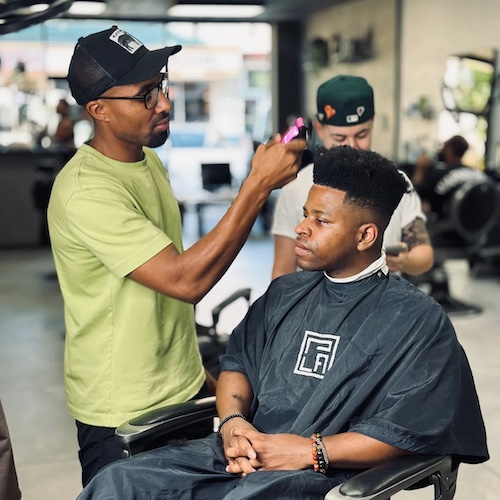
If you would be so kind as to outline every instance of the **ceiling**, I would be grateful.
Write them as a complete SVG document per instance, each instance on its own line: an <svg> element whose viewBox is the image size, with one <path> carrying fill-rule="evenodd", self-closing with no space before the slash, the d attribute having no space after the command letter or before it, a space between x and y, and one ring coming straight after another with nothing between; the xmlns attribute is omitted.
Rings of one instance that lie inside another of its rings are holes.
<svg viewBox="0 0 500 500"><path fill-rule="evenodd" d="M160 21L190 21L194 22L213 21L249 21L274 23L288 21L298 21L306 19L309 15L322 8L353 0L214 0L161 0L105 0L106 10L100 15L91 17L97 19ZM75 0L0 0L0 34L8 33L21 30L31 25L40 23L53 17L82 18L81 16L72 16L67 12ZM181 18L175 18L168 15L168 9L175 4L190 4L201 4L252 5L257 4L265 6L265 12L253 18L235 19L222 18L210 19L201 17ZM49 7L45 10L34 13L30 8L42 4ZM88 0L92 1L104 1L102 0Z"/></svg>
<svg viewBox="0 0 500 500"><path fill-rule="evenodd" d="M304 19L309 14L319 9L329 6L347 1L348 0L261 0L263 1L244 0L142 0L140 12L138 12L137 5L137 0L106 0L107 6L106 12L102 15L115 17L116 15L130 17L137 19L141 17L170 20L186 20L184 19L168 17L166 15L168 8L176 4L226 4L253 5L258 4L265 6L265 12L257 17L251 19L252 21L269 22L274 22ZM207 19L196 17L187 19L190 21L206 21ZM244 21L248 21L248 19L240 19Z"/></svg>

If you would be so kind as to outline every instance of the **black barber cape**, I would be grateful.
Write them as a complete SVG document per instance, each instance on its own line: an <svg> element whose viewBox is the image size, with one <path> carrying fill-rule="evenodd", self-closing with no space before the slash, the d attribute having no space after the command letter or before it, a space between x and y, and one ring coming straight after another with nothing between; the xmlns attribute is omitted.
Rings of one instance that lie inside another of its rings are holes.
<svg viewBox="0 0 500 500"><path fill-rule="evenodd" d="M443 309L431 298L398 276L378 273L354 283L334 284L321 273L300 272L274 280L265 295L253 304L242 322L231 335L226 355L222 359L222 369L245 373L251 382L255 396L252 406L253 425L264 433L293 433L307 437L316 431L325 436L348 431L358 432L409 451L427 454L451 454L461 461L477 463L488 459L484 426L468 362ZM218 435L214 433L206 438L160 448L107 466L91 481L78 500L149 500L156 499L189 500L292 500L320 500L332 488L356 472L330 467L326 475L315 473L312 468L299 471L258 471L244 477L224 471L227 463Z"/></svg>
<svg viewBox="0 0 500 500"><path fill-rule="evenodd" d="M348 431L361 433L408 451L426 454L452 454L460 461L478 463L488 459L485 431L474 383L467 359L450 322L441 306L420 290L392 273L387 276L380 272L356 282L335 284L319 272L300 272L278 278L270 286L266 294L253 304L246 317L231 335L226 353L222 360L222 369L246 373L251 383L255 396L252 407L253 423L262 433L290 433L307 436L317 431L326 436Z"/></svg>

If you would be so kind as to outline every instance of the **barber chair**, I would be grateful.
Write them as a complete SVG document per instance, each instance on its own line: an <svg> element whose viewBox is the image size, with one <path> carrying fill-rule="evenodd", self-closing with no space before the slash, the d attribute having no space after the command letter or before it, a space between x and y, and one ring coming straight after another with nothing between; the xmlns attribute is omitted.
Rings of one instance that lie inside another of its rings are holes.
<svg viewBox="0 0 500 500"><path fill-rule="evenodd" d="M391 496L403 490L418 489L429 486L434 486L434 500L452 500L455 493L458 467L449 456L414 455L397 458L379 466L361 472L347 481L329 491L324 500L389 500ZM116 429L116 436L123 449L126 458L165 442L169 434L175 435L184 428L200 427L207 428L206 422L212 423L217 416L215 405L215 396L167 407L149 412L122 425ZM203 437L202 433L197 437Z"/></svg>
<svg viewBox="0 0 500 500"><path fill-rule="evenodd" d="M219 358L224 352L230 334L217 332L217 326L221 312L228 306L240 298L244 298L249 306L250 300L251 288L242 288L237 290L211 310L212 316L212 324L208 326L202 325L198 323L196 325L197 339L204 366L209 373L217 379L220 372L220 367Z"/></svg>
<svg viewBox="0 0 500 500"><path fill-rule="evenodd" d="M470 262L476 255L480 254L482 249L486 242L487 236L497 217L500 204L498 188L493 181L487 178L469 180L461 186L454 192L444 208L445 218L435 221L429 220L428 229L433 246L435 262L434 266L425 277L419 279L430 283L431 287L428 294L441 304L448 314L458 314L462 315L482 312L482 308L477 305L466 303L451 296L448 285L448 276L444 264L447 259L465 259Z"/></svg>

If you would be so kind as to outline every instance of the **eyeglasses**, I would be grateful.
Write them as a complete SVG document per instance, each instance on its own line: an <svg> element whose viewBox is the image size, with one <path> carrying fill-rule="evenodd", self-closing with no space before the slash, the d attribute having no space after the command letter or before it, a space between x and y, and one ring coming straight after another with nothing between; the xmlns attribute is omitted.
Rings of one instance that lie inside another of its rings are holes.
<svg viewBox="0 0 500 500"><path fill-rule="evenodd" d="M161 73L161 78L159 83L142 95L132 96L100 96L99 99L116 100L142 100L146 109L148 110L152 109L157 105L159 97L159 91L161 90L164 95L168 98L169 84L168 73Z"/></svg>

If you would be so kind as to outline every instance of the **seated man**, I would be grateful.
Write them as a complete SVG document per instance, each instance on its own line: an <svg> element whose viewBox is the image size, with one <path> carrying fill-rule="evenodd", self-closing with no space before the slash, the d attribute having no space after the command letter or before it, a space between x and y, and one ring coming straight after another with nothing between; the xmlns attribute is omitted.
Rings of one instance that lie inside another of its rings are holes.
<svg viewBox="0 0 500 500"><path fill-rule="evenodd" d="M478 463L488 459L484 426L472 377L465 354L443 309L423 292L387 269L382 248L383 233L408 184L395 165L376 153L342 146L320 152L314 167L314 182L305 205L303 221L297 226L296 252L298 265L305 271L285 275L273 281L265 294L253 304L244 320L231 334L217 389L217 408L220 419L219 432L202 439L163 447L105 467L87 486L78 499L260 499L323 498L327 491L359 470L379 464L393 457L410 453L452 455L459 461Z"/></svg>
<svg viewBox="0 0 500 500"><path fill-rule="evenodd" d="M487 176L481 171L463 164L462 159L469 147L468 142L461 136L454 136L445 141L438 155L439 164L434 164L424 156L420 157L416 164L412 180L415 180L414 185L421 198L426 211L433 213L438 220L446 217L445 208L447 203L455 192L459 188L466 182L474 180L486 180Z"/></svg>

